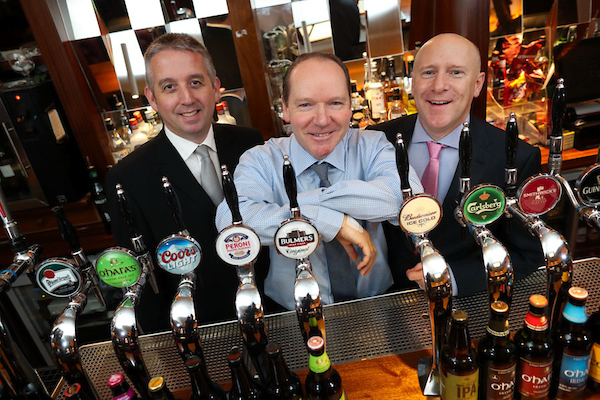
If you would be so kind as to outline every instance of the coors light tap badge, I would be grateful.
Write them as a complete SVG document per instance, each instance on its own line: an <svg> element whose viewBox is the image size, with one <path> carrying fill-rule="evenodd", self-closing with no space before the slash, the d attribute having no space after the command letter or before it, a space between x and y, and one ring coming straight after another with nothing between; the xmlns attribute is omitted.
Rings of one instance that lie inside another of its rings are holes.
<svg viewBox="0 0 600 400"><path fill-rule="evenodd" d="M194 271L200 264L202 256L200 245L194 240L178 235L173 235L173 237L167 238L162 241L157 248L157 260L160 267L166 271L178 275L182 275Z"/></svg>
<svg viewBox="0 0 600 400"><path fill-rule="evenodd" d="M307 257L315 251L319 243L319 238L317 230L310 223L300 220L289 220L278 229L275 236L275 244L279 253L286 257L294 259L299 259Z"/></svg>
<svg viewBox="0 0 600 400"><path fill-rule="evenodd" d="M463 214L467 221L476 226L483 226L493 222L501 216L505 208L505 196L501 189L492 185L480 185L472 190L468 196L463 201Z"/></svg>

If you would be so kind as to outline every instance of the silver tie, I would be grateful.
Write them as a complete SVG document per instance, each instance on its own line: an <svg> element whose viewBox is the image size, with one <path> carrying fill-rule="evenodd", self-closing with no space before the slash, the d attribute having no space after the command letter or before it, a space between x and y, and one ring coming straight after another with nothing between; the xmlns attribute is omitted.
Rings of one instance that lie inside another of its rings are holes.
<svg viewBox="0 0 600 400"><path fill-rule="evenodd" d="M196 152L201 158L201 170L200 174L201 186L211 199L215 205L219 205L224 198L222 189L215 169L211 159L206 145L201 145L197 147Z"/></svg>

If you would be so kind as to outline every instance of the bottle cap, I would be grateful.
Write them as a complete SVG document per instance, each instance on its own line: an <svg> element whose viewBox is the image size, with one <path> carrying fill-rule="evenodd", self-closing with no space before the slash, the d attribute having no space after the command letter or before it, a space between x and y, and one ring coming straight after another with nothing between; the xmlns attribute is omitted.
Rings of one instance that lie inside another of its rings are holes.
<svg viewBox="0 0 600 400"><path fill-rule="evenodd" d="M279 354L281 351L281 347L278 343L274 342L269 342L266 347L266 351L269 356L270 354L270 356Z"/></svg>
<svg viewBox="0 0 600 400"><path fill-rule="evenodd" d="M466 312L462 310L457 309L452 311L452 319L457 322L466 322L468 318L468 316Z"/></svg>
<svg viewBox="0 0 600 400"><path fill-rule="evenodd" d="M324 345L324 340L322 337L318 336L314 336L310 337L307 343L309 350L316 351L321 349Z"/></svg>
<svg viewBox="0 0 600 400"><path fill-rule="evenodd" d="M509 308L507 304L503 301L496 301L491 304L491 309L496 313L503 314L508 312Z"/></svg>
<svg viewBox="0 0 600 400"><path fill-rule="evenodd" d="M129 124L131 127L139 125L138 124L137 119L135 118L130 118L129 120Z"/></svg>
<svg viewBox="0 0 600 400"><path fill-rule="evenodd" d="M140 111L138 110L133 113L133 115L137 120L142 119L142 116Z"/></svg>
<svg viewBox="0 0 600 400"><path fill-rule="evenodd" d="M120 385L123 382L124 378L123 374L120 371L109 376L107 383L110 388Z"/></svg>
<svg viewBox="0 0 600 400"><path fill-rule="evenodd" d="M571 287L568 291L569 296L577 300L586 300L588 296L588 292L584 289L579 287Z"/></svg>
<svg viewBox="0 0 600 400"><path fill-rule="evenodd" d="M77 395L80 391L81 389L81 385L78 383L73 383L75 384L68 385L64 392L64 396L67 398L70 398Z"/></svg>
<svg viewBox="0 0 600 400"><path fill-rule="evenodd" d="M531 296L530 295L529 301L530 305L536 308L546 308L548 305L548 300L542 295L536 294Z"/></svg>
<svg viewBox="0 0 600 400"><path fill-rule="evenodd" d="M148 384L148 389L152 392L156 392L162 390L164 386L164 380L162 376L158 376L151 379Z"/></svg>

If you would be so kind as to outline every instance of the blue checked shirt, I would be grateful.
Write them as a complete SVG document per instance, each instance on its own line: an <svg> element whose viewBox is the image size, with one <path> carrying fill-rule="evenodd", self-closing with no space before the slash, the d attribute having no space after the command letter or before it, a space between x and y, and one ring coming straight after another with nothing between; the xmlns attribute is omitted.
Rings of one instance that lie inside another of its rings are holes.
<svg viewBox="0 0 600 400"><path fill-rule="evenodd" d="M381 223L386 220L397 225L397 219L402 200L401 188L395 160L395 149L381 132L350 129L331 154L322 160L335 167L329 169L330 188L319 188L320 180L310 166L318 161L300 146L294 136L271 139L263 145L254 147L243 154L235 171L234 178L239 198L241 214L245 224L254 229L260 237L262 244L270 246L271 267L265 283L265 294L292 311L295 307L293 289L295 278L295 260L279 255L275 249L273 237L280 224L291 216L288 199L283 182L283 156L288 155L295 171L298 191L298 202L302 216L308 219L319 231L322 241L328 242L334 239L342 225L344 214L354 217L368 231L378 252L374 267L367 276L360 276L358 269L353 271L357 278L357 292L360 297L374 296L382 293L392 285L392 277L387 260L387 247ZM319 285L323 304L333 304L324 246L320 245L310 257L314 275ZM231 213L224 200L217 209L216 228L220 230L232 224ZM410 183L414 193L422 193L422 185L411 166ZM359 250L359 262L363 256Z"/></svg>

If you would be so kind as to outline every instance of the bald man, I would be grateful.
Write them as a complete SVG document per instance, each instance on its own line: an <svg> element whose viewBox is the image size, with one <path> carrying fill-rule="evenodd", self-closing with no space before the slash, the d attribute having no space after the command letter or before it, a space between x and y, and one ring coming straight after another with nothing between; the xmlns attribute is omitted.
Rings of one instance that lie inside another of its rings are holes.
<svg viewBox="0 0 600 400"><path fill-rule="evenodd" d="M397 132L401 132L408 149L410 162L421 179L429 162L430 155L428 141L441 144L439 175L434 195L443 206L443 217L441 223L429 236L451 267L458 290L458 295L466 295L485 288L486 279L480 248L471 237L461 240L461 229L453 215L459 190L458 151L461 128L464 121L469 121L472 135L473 155L471 166L471 186L486 183L504 187L506 159L504 131L490 125L471 114L471 105L474 98L478 97L485 83L485 73L480 71L482 65L478 49L471 41L456 34L447 33L435 36L424 44L416 56L414 65L412 90L419 113L373 126L375 130L384 131L391 142L395 144ZM540 242L515 220L508 231L505 217L490 226L493 233L508 249L517 279L526 277L544 264ZM410 287L410 281L423 282L422 268L412 246L398 228L385 225L386 235L389 242L389 261L393 272L396 288ZM531 175L541 172L540 155L539 149L520 141L517 154L518 184Z"/></svg>

